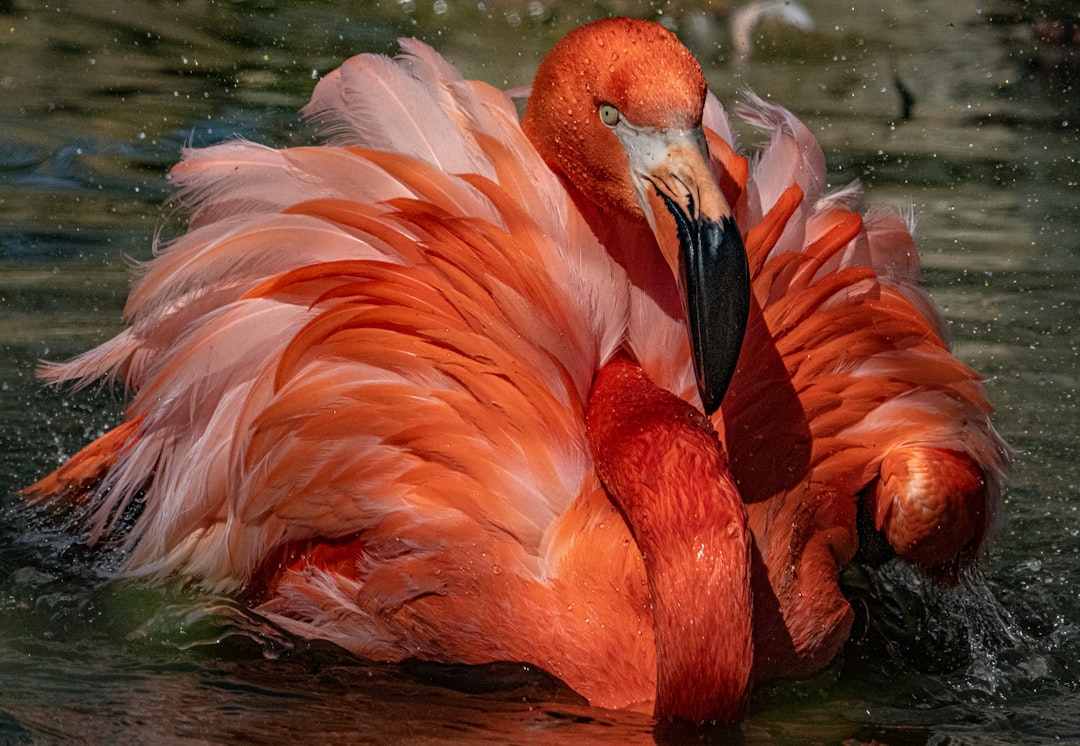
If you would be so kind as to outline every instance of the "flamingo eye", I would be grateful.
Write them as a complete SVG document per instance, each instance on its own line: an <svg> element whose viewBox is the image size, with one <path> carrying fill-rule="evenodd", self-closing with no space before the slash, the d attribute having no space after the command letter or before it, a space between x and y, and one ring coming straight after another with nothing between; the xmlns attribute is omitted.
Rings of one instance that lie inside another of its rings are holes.
<svg viewBox="0 0 1080 746"><path fill-rule="evenodd" d="M619 122L621 118L621 115L617 108L609 104L602 104L599 108L599 112L601 120L607 127L615 127Z"/></svg>

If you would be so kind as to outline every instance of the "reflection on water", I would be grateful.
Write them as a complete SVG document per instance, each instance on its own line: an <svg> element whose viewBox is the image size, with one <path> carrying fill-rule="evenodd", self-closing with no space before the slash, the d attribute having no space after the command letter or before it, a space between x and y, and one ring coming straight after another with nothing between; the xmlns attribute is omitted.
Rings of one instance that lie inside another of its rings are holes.
<svg viewBox="0 0 1080 746"><path fill-rule="evenodd" d="M638 715L591 710L556 681L519 665L478 669L379 666L289 638L228 600L107 581L110 555L90 552L52 519L19 508L11 494L117 421L120 395L105 388L67 399L36 385L31 372L38 358L63 359L116 333L131 259L147 259L155 233L182 228L167 206L166 170L183 148L237 135L276 145L308 143L310 134L295 116L319 76L356 51L393 51L396 35L417 35L442 51L467 74L507 86L525 83L543 52L570 27L608 10L649 15L652 4L615 0L581 11L508 0L351 4L347 12L328 2L37 3L0 1L0 413L0 495L0 740L298 740L363 739L546 741L560 737L627 742L681 738ZM915 212L927 283L949 318L957 352L987 376L999 427L1019 453L1005 496L1009 515L988 563L953 589L930 589L905 568L850 572L844 579L860 620L842 661L810 681L775 684L757 691L745 740L926 742L965 737L1001 741L1079 738L1076 623L1080 602L1072 580L1080 561L1077 319L1080 302L1080 185L1075 14L1070 3L1008 2L965 4L892 0L874 5L808 0L814 31L766 25L758 29L752 63L733 66L722 4L667 4L661 17L677 24L705 63L712 88L729 103L746 87L789 106L822 138L835 186L860 177L872 197ZM910 119L904 121L898 82L914 96Z"/></svg>

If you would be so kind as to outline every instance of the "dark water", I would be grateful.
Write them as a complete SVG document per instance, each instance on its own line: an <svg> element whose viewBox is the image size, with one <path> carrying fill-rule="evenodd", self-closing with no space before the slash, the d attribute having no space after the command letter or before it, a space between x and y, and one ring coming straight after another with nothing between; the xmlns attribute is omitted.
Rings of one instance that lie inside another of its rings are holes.
<svg viewBox="0 0 1080 746"><path fill-rule="evenodd" d="M105 4L0 0L0 544L0 742L374 742L725 741L737 734L749 742L1008 743L1080 740L1080 588L1075 579L1080 566L1080 205L1080 50L1038 50L1034 28L1044 18L1079 23L1070 3L892 1L878 4L806 1L817 25L809 32L772 25L759 29L751 63L735 66L723 13L702 22L688 7L617 0L581 11L508 0L371 3L152 1ZM117 332L130 259L148 259L153 235L179 226L167 208L166 170L185 143L204 144L237 135L276 145L308 143L311 136L295 115L318 77L355 51L393 51L396 36L415 35L435 45L468 75L507 85L526 83L541 54L569 28L609 10L655 16L658 6L701 55L714 90L729 103L747 86L788 106L810 124L825 146L835 187L860 177L873 198L915 211L927 283L950 319L957 353L986 375L1000 429L1017 450L1016 466L1006 490L1007 520L983 570L945 592L928 587L902 566L849 574L846 585L860 616L852 642L835 665L812 680L761 687L742 733L659 730L644 716L595 710L543 674L517 665L470 669L374 666L329 647L293 641L225 599L192 597L179 591L107 583L110 555L90 552L54 520L19 509L13 493L117 421L120 393L102 390L67 399L32 380L37 359L63 359ZM915 102L905 121L897 79Z"/></svg>

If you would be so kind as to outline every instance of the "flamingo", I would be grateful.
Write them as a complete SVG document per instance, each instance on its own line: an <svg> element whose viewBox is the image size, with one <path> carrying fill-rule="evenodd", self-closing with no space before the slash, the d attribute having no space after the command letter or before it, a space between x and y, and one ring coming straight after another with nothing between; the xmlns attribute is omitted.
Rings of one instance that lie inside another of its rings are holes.
<svg viewBox="0 0 1080 746"><path fill-rule="evenodd" d="M802 31L812 31L814 27L813 18L803 6L793 0L758 0L747 5L740 6L731 13L731 32L734 64L738 67L745 67L749 61L753 51L753 35L756 28L763 22L770 21L788 25Z"/></svg>
<svg viewBox="0 0 1080 746"><path fill-rule="evenodd" d="M729 722L744 718L755 682L817 671L837 656L853 618L837 579L857 548L860 510L900 556L931 571L979 557L995 522L1008 449L996 434L978 375L948 353L942 320L917 284L918 259L908 224L884 207L860 213L858 184L826 195L823 152L805 126L784 109L751 96L739 114L769 138L759 153L746 158L692 54L659 25L619 17L571 31L539 65L521 122L507 94L462 76L426 45L404 38L401 57L355 56L318 83L305 113L327 133L328 145L277 150L238 140L187 152L171 174L191 215L188 231L139 268L118 336L66 363L43 366L49 382L119 381L130 393L124 420L24 492L29 499L79 511L91 542L111 538L127 549L124 576L183 579L214 592L233 593L296 635L326 640L381 661L531 662L555 674L597 707L652 709L656 717Z"/></svg>

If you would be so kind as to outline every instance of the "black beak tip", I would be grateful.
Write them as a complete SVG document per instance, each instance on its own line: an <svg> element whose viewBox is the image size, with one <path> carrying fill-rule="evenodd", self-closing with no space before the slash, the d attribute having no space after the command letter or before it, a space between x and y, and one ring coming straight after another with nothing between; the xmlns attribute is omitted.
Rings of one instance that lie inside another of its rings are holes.
<svg viewBox="0 0 1080 746"><path fill-rule="evenodd" d="M748 318L751 289L747 256L740 232L733 218L728 216L718 222L704 218L683 221L680 233L687 322L700 394L706 414L711 415L718 409L735 372Z"/></svg>

